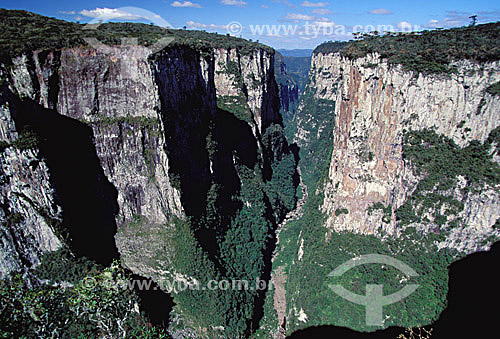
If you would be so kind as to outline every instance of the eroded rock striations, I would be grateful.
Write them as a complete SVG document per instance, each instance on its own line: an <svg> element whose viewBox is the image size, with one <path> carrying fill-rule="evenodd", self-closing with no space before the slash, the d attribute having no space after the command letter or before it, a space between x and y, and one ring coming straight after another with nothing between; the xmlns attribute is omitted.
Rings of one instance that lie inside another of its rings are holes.
<svg viewBox="0 0 500 339"><path fill-rule="evenodd" d="M56 250L66 242L77 254L87 256L104 264L119 256L122 263L134 273L151 278L160 283L169 280L180 282L199 281L201 272L187 266L193 258L187 247L211 262L204 267L212 267L218 277L269 279L265 267L270 265L274 229L295 203L296 161L285 140L279 107L278 89L274 76L274 56L270 50L257 47L245 52L229 48L215 48L209 52L175 44L152 56L147 48L139 46L105 46L97 50L86 46L28 53L13 59L10 65L2 65L2 118L1 122L2 158L2 225L1 274L38 265L44 252ZM230 329L235 336L249 330L252 314L258 306L259 294L255 291L226 306L232 309L244 307L233 315L223 308L217 308L202 323L197 321L199 314L189 309L181 297L177 301L176 318L195 331L224 331L224 326L233 321L244 320ZM240 241L245 242L254 267L239 268L240 255L235 249ZM187 225L188 243L178 234L180 225ZM253 218L255 230L239 227ZM32 137L30 145L22 145L26 138L22 133ZM284 194L277 192L283 186L290 191Z"/></svg>
<svg viewBox="0 0 500 339"><path fill-rule="evenodd" d="M312 57L308 82L293 121L295 132L293 141L300 147L300 166L309 194L302 216L283 225L279 235L280 240L273 265L273 281L286 279L286 291L277 297L267 296L268 310L261 325L262 332L277 337L311 326L332 325L352 328L361 331L373 331L381 327L367 326L364 320L364 309L339 297L328 287L330 283L340 284L355 293L364 294L365 283L380 283L396 292L406 285L409 278L397 273L386 275L386 266L368 265L354 269L343 278L334 279L329 275L336 267L357 256L374 253L389 255L408 264L419 273L419 289L405 300L385 308L383 326L414 326L434 323L445 307L449 265L468 254L489 249L499 238L500 199L499 192L498 134L500 129L500 98L492 88L500 81L500 65L498 61L480 62L461 60L452 62L453 72L444 73L411 71L396 63L390 63L378 54L350 57L341 52L325 52L320 46Z"/></svg>
<svg viewBox="0 0 500 339"><path fill-rule="evenodd" d="M485 88L500 80L500 64L496 62L479 64L463 61L457 63L458 71L452 75L426 75L407 72L379 61L378 55L372 55L354 60L345 59L338 54L319 54L313 58L313 66L322 70L316 80L316 97L336 101L333 152L326 184L322 209L328 216L326 227L338 231L348 231L364 234L397 235L400 231L395 213L415 190L420 178L410 160L403 155L404 133L430 129L453 140L458 147L464 148L473 140L484 143L492 131L500 125L499 97L488 94ZM482 240L496 234L493 226L500 215L500 199L497 186L489 184L475 192L464 192L460 190L467 185L464 178L448 193L465 205L457 217L463 220L459 227L452 230L441 246L452 247L468 253L489 247ZM434 219L430 210L425 212L429 217L429 222L410 224L427 233L439 228ZM390 207L383 213L372 209L377 202ZM346 208L349 212L336 217L335 210ZM448 207L440 206L442 214ZM375 63L377 67L365 67ZM451 215L448 221L455 220ZM448 223L440 226L446 228Z"/></svg>

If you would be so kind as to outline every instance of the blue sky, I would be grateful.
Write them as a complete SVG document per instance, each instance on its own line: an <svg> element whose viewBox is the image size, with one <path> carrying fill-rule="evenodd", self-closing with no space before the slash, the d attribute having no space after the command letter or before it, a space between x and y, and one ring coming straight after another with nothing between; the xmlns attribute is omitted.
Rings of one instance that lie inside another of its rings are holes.
<svg viewBox="0 0 500 339"><path fill-rule="evenodd" d="M229 30L231 34L262 42L276 48L313 48L320 43L327 40L350 40L354 31L386 30L403 31L454 27L466 25L470 22L469 15L477 14L479 23L500 21L500 2L488 0L402 1L376 0L338 0L334 1L324 0L315 1L293 0L190 0L161 0L121 1L117 0L97 1L92 0L62 3L55 0L36 1L32 0L1 0L0 7L11 9L23 9L62 19L84 23L94 20L109 21L118 20L150 22L139 9L150 11L159 16L175 28L198 29L226 34L230 23Z"/></svg>

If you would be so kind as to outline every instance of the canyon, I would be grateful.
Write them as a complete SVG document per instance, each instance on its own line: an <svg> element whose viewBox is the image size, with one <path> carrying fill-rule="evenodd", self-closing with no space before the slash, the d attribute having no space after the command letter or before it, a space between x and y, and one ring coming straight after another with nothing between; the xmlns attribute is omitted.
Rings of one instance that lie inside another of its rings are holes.
<svg viewBox="0 0 500 339"><path fill-rule="evenodd" d="M298 330L321 325L334 325L364 332L382 329L364 324L364 307L346 302L329 290L329 273L340 264L359 255L374 253L389 255L410 265L418 274L418 292L401 302L385 307L384 327L412 327L432 324L447 307L448 265L473 253L489 250L500 237L500 169L499 165L500 97L493 89L500 81L500 61L475 62L466 58L453 61L454 73L412 71L390 61L374 51L355 58L325 45L314 51L305 88L300 91L297 83L288 73L283 58L266 45L205 33L169 32L194 38L175 42L155 54L144 45L105 45L97 49L81 44L56 48L26 50L1 61L0 68L0 242L0 278L7 280L19 273L33 287L50 286L50 279L37 277L37 268L46 266L51 253L69 253L60 263L86 258L96 264L99 275L79 264L84 278L74 282L61 279L52 282L53 288L85 289L81 281L130 276L154 282L159 291L154 298L173 304L167 319L154 321L163 325L171 337L227 337L282 338ZM414 279L382 265L353 271L338 281L363 295L363 288L375 278L393 292ZM217 280L266 281L268 288L232 291L189 288L174 292L168 287L173 283L200 287ZM133 314L139 306L129 302L123 314ZM146 26L138 26L150 35L156 30ZM126 331L120 322L115 331ZM70 27L79 34L79 26Z"/></svg>

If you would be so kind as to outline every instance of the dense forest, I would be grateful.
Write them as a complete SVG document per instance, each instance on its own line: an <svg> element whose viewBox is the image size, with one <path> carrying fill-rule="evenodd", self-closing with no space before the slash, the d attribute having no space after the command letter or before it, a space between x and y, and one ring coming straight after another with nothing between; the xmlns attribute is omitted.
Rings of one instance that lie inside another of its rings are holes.
<svg viewBox="0 0 500 339"><path fill-rule="evenodd" d="M401 64L404 69L427 73L452 73L455 69L452 62L465 59L477 62L483 62L496 60L500 59L500 23L489 23L481 25L440 30L425 31L408 33L388 33L381 35L377 32L361 35L357 40L349 42L346 46L338 42L329 42L319 45L313 53L329 53L338 52L342 55L352 59L362 57L370 53L378 53L381 59L387 59L389 64Z"/></svg>

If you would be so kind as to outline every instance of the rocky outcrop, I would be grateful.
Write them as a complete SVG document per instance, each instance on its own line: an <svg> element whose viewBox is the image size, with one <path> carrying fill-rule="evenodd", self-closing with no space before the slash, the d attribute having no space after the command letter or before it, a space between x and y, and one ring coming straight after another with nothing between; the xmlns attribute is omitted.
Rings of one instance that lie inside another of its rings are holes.
<svg viewBox="0 0 500 339"><path fill-rule="evenodd" d="M49 180L49 172L45 161L41 158L38 150L22 147L19 134L15 127L12 110L14 106L13 99L3 85L0 95L0 189L1 193L0 198L0 279L8 273L38 264L44 252L57 250L62 244L56 228L61 220L61 208L55 203L54 192ZM7 81L4 72L0 77L3 84Z"/></svg>
<svg viewBox="0 0 500 339"><path fill-rule="evenodd" d="M322 210L327 214L326 226L330 230L382 235L387 234L398 235L400 231L394 213L410 196L420 179L410 161L403 156L403 136L405 132L431 129L452 139L459 147L464 147L474 140L484 142L492 130L500 125L499 97L488 94L485 90L488 86L500 80L500 64L496 62L478 65L467 61L456 62L458 73L450 75L426 75L408 72L379 60L378 55L370 55L352 61L337 54L318 54L313 56L312 67L315 71L316 98L336 101L333 152L327 181L325 185ZM453 195L465 205L463 213L464 227L452 231L440 246L452 247L465 252L471 252L489 246L483 241L497 232L492 228L500 214L500 200L497 187L486 186L478 194L465 194L457 188ZM427 233L437 226L432 221L426 225L412 225ZM379 202L386 208L385 212L369 210Z"/></svg>
<svg viewBox="0 0 500 339"><path fill-rule="evenodd" d="M277 96L277 87L274 75L274 56L266 50L258 49L251 53L247 54L243 54L235 49L216 49L214 52L215 71L214 76L215 85L219 107L226 108L230 111L233 109L241 109L246 107L250 114L248 120L252 126L255 135L259 134L262 135L264 130L273 123L281 123L281 118L279 111L279 106L280 102Z"/></svg>

